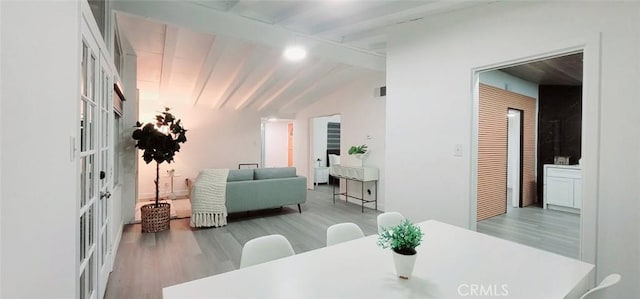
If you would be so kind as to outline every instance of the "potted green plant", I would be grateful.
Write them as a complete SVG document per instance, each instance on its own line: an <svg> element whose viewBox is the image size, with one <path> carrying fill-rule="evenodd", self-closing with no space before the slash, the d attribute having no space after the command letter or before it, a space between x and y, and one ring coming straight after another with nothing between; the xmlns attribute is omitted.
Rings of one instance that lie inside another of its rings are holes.
<svg viewBox="0 0 640 299"><path fill-rule="evenodd" d="M159 203L159 165L164 162L171 163L173 160L176 152L180 151L180 143L186 142L186 130L182 127L181 120L170 113L170 108L165 107L165 111L157 115L155 124L151 123L143 124L137 121L132 137L136 142L136 148L144 151L142 157L146 164L156 161L155 198L155 203L142 206L141 211L142 232L157 232L169 229L170 221L170 203Z"/></svg>
<svg viewBox="0 0 640 299"><path fill-rule="evenodd" d="M364 163L364 159L365 159L368 152L368 147L365 143L361 145L357 146L351 146L348 151L348 154L351 155L355 156L360 161L358 166L362 166Z"/></svg>
<svg viewBox="0 0 640 299"><path fill-rule="evenodd" d="M367 148L368 149L366 144L362 144L364 145L355 146L351 146L348 151L348 154L351 155L365 154L367 152Z"/></svg>
<svg viewBox="0 0 640 299"><path fill-rule="evenodd" d="M397 275L403 279L409 279L413 271L417 254L416 247L420 245L423 237L423 231L409 220L405 218L399 225L383 229L378 239L378 245L384 248L391 248L393 253L395 267Z"/></svg>

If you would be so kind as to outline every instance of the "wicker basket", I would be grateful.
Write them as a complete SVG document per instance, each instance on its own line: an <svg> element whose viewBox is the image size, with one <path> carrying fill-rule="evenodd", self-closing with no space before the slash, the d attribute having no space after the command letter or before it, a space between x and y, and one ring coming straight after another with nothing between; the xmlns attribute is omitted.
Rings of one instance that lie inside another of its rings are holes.
<svg viewBox="0 0 640 299"><path fill-rule="evenodd" d="M145 205L140 208L141 212L142 233L153 233L162 231L170 229L170 203L159 203L157 207L156 207L155 203Z"/></svg>

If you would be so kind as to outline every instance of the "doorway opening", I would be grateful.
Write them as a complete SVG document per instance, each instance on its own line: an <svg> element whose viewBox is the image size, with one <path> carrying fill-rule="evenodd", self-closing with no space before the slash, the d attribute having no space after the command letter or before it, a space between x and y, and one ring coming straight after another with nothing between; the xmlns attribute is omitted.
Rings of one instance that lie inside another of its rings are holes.
<svg viewBox="0 0 640 299"><path fill-rule="evenodd" d="M580 166L582 131L582 93L583 53L580 51L479 72L477 90L478 99L477 144L477 231L574 258L580 258L581 172Z"/></svg>
<svg viewBox="0 0 640 299"><path fill-rule="evenodd" d="M523 130L523 111L518 109L509 108L507 114L508 118L507 139L507 205L511 205L511 207L518 208L522 207L522 167L523 163L522 156L522 145L524 140L522 132Z"/></svg>
<svg viewBox="0 0 640 299"><path fill-rule="evenodd" d="M337 113L336 115L322 116L311 118L311 151L309 164L313 171L309 173L312 177L314 191L315 190L329 193L333 192L331 186L339 184L339 180L330 176L329 172L331 166L335 165L340 163L341 131L341 116Z"/></svg>
<svg viewBox="0 0 640 299"><path fill-rule="evenodd" d="M293 129L294 131L293 121L289 119L280 119L270 118L268 119L263 119L261 124L262 130L262 150L260 167L289 167L293 166Z"/></svg>

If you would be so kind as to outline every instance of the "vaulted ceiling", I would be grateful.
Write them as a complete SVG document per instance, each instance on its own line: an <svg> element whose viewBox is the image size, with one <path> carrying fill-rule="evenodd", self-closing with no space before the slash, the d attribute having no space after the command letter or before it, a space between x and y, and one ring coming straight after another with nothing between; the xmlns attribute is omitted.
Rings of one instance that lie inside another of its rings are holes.
<svg viewBox="0 0 640 299"><path fill-rule="evenodd" d="M141 103L155 103L163 105L186 104L215 108L256 109L270 115L294 113L356 79L378 72L385 72L386 29L393 24L413 21L434 14L486 3L491 1L367 1L363 0L285 1L114 1L120 31L129 41L137 57L138 85ZM294 43L306 48L309 54L305 60L298 62L285 61L282 57L283 48Z"/></svg>

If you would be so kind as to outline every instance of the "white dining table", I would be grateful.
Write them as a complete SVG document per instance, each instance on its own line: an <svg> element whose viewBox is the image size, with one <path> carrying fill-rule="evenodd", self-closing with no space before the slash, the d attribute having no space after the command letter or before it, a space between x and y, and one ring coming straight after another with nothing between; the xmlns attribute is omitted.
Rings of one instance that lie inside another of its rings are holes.
<svg viewBox="0 0 640 299"><path fill-rule="evenodd" d="M378 235L374 235L264 263L164 288L163 299L217 298L520 298L527 299L578 298L592 286L594 265L584 262L432 220L418 223L424 233L422 244L417 248L418 254L412 277L407 280L398 278L395 272L391 250L379 248L376 244Z"/></svg>

